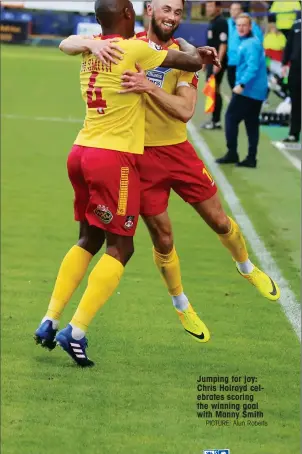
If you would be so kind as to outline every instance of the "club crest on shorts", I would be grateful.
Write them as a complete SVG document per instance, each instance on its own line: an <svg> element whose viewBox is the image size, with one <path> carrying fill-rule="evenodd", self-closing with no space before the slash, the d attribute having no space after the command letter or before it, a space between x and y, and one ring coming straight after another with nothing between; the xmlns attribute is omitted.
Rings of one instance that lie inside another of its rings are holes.
<svg viewBox="0 0 302 454"><path fill-rule="evenodd" d="M124 227L126 230L130 230L134 225L134 222L135 216L127 216L126 219L124 226Z"/></svg>
<svg viewBox="0 0 302 454"><path fill-rule="evenodd" d="M113 217L113 215L109 209L104 205L98 205L94 210L94 212L100 219L104 224L108 224L112 221Z"/></svg>

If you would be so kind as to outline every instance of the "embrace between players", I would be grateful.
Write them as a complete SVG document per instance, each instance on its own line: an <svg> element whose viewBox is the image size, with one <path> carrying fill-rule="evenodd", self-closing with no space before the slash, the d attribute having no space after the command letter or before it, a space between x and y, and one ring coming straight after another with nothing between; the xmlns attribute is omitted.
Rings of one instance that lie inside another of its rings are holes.
<svg viewBox="0 0 302 454"><path fill-rule="evenodd" d="M277 300L281 292L274 281L251 263L243 237L238 226L223 210L214 181L187 138L186 123L193 115L197 98L197 72L206 64L220 65L215 49L207 47L197 49L181 39L173 40L173 34L181 21L184 0L153 0L148 6L150 21L149 30L134 37L135 12L130 0L95 0L95 16L102 27L102 35L95 37L71 36L60 43L60 49L68 55L82 54L80 78L82 95L86 105L86 115L83 127L77 137L68 158L68 174L75 193L74 207L75 219L80 225L79 241L68 252L62 261L47 312L35 334L35 342L51 350L58 344L83 368L95 364L88 358L86 332L93 318L117 288L125 267L134 252L133 238L139 215L143 218L152 239L154 260L167 287L177 314L185 330L198 342L205 343L210 339L209 330L195 312L183 290L179 260L174 246L172 228L167 209L171 189L194 208L200 216L217 234L221 242L230 252L239 273L258 289L262 295L271 300ZM84 277L91 260L99 251L106 240L106 250L89 275L88 284L73 318L67 327L58 332L59 321L65 306Z"/></svg>

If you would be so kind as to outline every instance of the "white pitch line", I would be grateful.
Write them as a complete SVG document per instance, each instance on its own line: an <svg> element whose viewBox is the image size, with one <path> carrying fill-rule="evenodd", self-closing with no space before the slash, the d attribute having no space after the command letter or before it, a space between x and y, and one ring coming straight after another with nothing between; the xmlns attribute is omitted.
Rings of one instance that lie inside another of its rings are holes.
<svg viewBox="0 0 302 454"><path fill-rule="evenodd" d="M294 294L290 289L288 283L283 276L275 261L267 249L257 233L249 217L243 208L233 188L215 161L213 156L208 146L191 121L188 125L188 130L198 151L221 189L224 197L230 208L236 220L240 226L245 236L248 240L253 251L265 271L279 284L281 291L281 297L279 301L286 316L293 328L301 343L301 308Z"/></svg>
<svg viewBox="0 0 302 454"><path fill-rule="evenodd" d="M3 118L15 120L19 120L40 121L50 122L71 123L83 123L84 120L68 117L63 118L59 117L55 117L37 116L30 116L15 114L1 114L2 119Z"/></svg>
<svg viewBox="0 0 302 454"><path fill-rule="evenodd" d="M301 172L301 160L292 155L284 148L284 144L281 143L283 142L277 142L273 142L272 143L283 156L288 159L295 168Z"/></svg>

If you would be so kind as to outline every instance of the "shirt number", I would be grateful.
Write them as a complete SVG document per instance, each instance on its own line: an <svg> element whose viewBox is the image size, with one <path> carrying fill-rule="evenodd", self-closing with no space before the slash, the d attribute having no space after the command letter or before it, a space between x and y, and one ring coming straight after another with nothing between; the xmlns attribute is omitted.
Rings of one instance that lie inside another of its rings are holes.
<svg viewBox="0 0 302 454"><path fill-rule="evenodd" d="M93 71L90 76L88 85L87 94L87 106L90 108L96 108L100 114L104 114L104 110L107 106L106 99L105 101L102 97L102 91L100 87L95 87L96 80L99 73L97 71Z"/></svg>

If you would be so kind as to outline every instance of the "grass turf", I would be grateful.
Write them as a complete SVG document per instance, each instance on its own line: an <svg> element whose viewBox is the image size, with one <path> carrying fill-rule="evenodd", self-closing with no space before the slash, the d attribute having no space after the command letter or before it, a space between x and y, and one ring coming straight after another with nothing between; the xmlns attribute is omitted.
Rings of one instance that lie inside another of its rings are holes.
<svg viewBox="0 0 302 454"><path fill-rule="evenodd" d="M197 344L184 333L152 262L151 244L144 226L140 223L136 238L136 252L117 291L92 324L89 334L91 358L98 364L93 370L78 370L59 348L49 354L34 345L32 335L45 311L60 261L77 236L77 227L73 221L72 195L65 169L66 157L80 124L34 120L33 117L82 118L84 111L79 92L77 59L66 58L56 50L4 46L2 52L2 113L24 116L29 119L2 118L2 444L3 452L10 454L49 454L81 452L97 454L163 454L200 453L204 449L229 447L232 453L263 454L299 452L299 344L279 305L267 302L237 274L228 254L213 234L187 205L172 195L169 212L173 222L186 293L211 330L212 340L206 345ZM299 291L297 252L299 248L298 228L299 173L281 156L274 154L267 139L261 137L261 167L254 172L226 169L226 173L260 234L297 295ZM196 414L196 381L200 375L208 376L255 375L265 390L254 394L268 427L208 427ZM218 155L223 151L223 133L206 133L205 137L213 152ZM85 287L85 280L64 313L63 324L69 320ZM200 103L195 118L196 125L202 116Z"/></svg>

